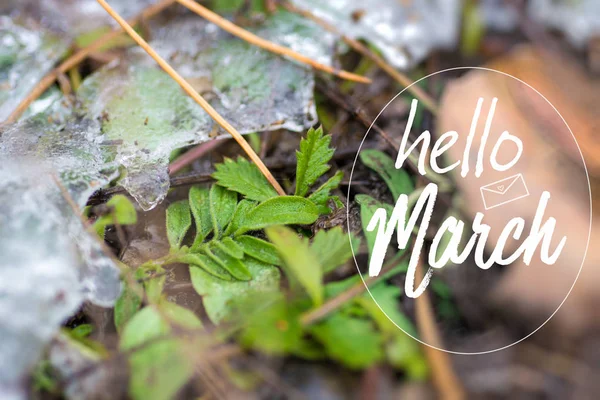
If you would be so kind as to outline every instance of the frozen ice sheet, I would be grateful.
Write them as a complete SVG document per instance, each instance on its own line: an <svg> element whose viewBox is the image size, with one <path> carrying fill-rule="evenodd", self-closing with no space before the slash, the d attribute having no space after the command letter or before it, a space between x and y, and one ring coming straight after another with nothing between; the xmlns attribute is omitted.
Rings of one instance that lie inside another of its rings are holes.
<svg viewBox="0 0 600 400"><path fill-rule="evenodd" d="M454 47L458 38L461 4L460 0L430 0L424 1L374 0L357 1L353 0L292 0L299 7L309 11L333 25L343 34L352 38L365 40L377 47L390 64L401 69L408 69L424 59L433 49Z"/></svg>
<svg viewBox="0 0 600 400"><path fill-rule="evenodd" d="M102 254L98 244L87 232L62 195L51 174L36 160L25 157L18 164L8 161L4 158L0 164L0 285L0 380L0 398L24 398L22 389L27 373L36 362L45 346L57 332L60 326L86 299L103 306L112 304L120 292L119 272L111 261Z"/></svg>
<svg viewBox="0 0 600 400"><path fill-rule="evenodd" d="M68 47L68 42L36 25L31 20L0 15L0 122L5 120L45 74L49 71L65 52Z"/></svg>

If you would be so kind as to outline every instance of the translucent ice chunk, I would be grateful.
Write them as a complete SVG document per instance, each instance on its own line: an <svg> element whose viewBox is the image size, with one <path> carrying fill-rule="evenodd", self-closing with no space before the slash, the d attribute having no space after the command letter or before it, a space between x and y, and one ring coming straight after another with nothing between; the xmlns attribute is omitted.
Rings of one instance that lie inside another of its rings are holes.
<svg viewBox="0 0 600 400"><path fill-rule="evenodd" d="M53 66L68 48L68 42L36 25L32 21L21 19L13 19L7 16L0 16L0 122L5 120L36 84Z"/></svg>
<svg viewBox="0 0 600 400"><path fill-rule="evenodd" d="M587 43L590 38L600 35L600 3L596 0L581 0L577 1L563 0L533 0L529 3L528 12L531 18L552 28L558 29L564 32L566 36L573 45L577 47L583 48Z"/></svg>
<svg viewBox="0 0 600 400"><path fill-rule="evenodd" d="M66 318L73 314L85 299L107 306L113 302L120 292L119 273L111 261L101 254L100 250L71 209L49 172L35 159L23 158L22 162L15 164L4 160L0 165L0 286L0 364L0 396L19 398L26 374L37 360L47 342L52 338Z"/></svg>
<svg viewBox="0 0 600 400"><path fill-rule="evenodd" d="M460 19L460 0L403 1L395 0L371 0L360 2L353 0L292 0L299 7L309 11L333 25L343 34L349 37L368 41L379 49L390 64L401 69L408 69L424 59L435 48L453 48L457 42Z"/></svg>

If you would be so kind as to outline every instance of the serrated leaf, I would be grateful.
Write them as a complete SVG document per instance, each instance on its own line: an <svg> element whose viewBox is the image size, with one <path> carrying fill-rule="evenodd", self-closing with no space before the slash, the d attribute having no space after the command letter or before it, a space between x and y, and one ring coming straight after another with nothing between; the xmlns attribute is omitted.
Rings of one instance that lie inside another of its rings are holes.
<svg viewBox="0 0 600 400"><path fill-rule="evenodd" d="M310 249L318 258L323 268L323 273L325 274L333 270L337 267L346 263L353 256L352 249L358 249L360 245L360 240L352 235L352 248L349 235L343 231L340 226L327 230L319 230L315 236L311 244Z"/></svg>
<svg viewBox="0 0 600 400"><path fill-rule="evenodd" d="M231 190L239 193L249 200L263 201L278 196L277 192L260 171L255 164L251 163L243 157L239 157L236 161L226 158L224 162L216 165L216 171L212 176L217 180L217 184Z"/></svg>
<svg viewBox="0 0 600 400"><path fill-rule="evenodd" d="M322 268L317 257L310 251L307 240L302 239L291 229L281 226L274 226L266 229L265 231L269 239L275 246L285 265L284 271L288 274L289 279L299 282L311 298L316 306L320 305L323 300L323 286L322 279L323 275Z"/></svg>
<svg viewBox="0 0 600 400"><path fill-rule="evenodd" d="M297 159L296 178L296 186L295 195L300 196L305 196L310 188L316 181L320 177L329 170L330 166L328 164L335 150L329 147L331 139L330 135L324 136L322 126L317 129L310 128L306 138L301 140L300 145L300 149L296 154Z"/></svg>
<svg viewBox="0 0 600 400"><path fill-rule="evenodd" d="M209 196L210 210L213 228L215 233L215 237L219 237L231 220L234 214L237 204L237 194L227 189L217 185L213 185L209 192Z"/></svg>
<svg viewBox="0 0 600 400"><path fill-rule="evenodd" d="M228 281L233 280L231 276L222 266L211 259L211 258L204 254L194 253L186 253L188 254L181 255L177 257L177 262L178 262L192 266L198 267L202 269L209 274L217 278Z"/></svg>
<svg viewBox="0 0 600 400"><path fill-rule="evenodd" d="M194 221L196 226L196 236L194 242L194 246L201 244L204 240L213 230L213 224L210 212L210 202L208 189L195 186L190 189L189 194L189 202L192 213L194 217Z"/></svg>
<svg viewBox="0 0 600 400"><path fill-rule="evenodd" d="M279 290L280 273L277 268L252 259L244 260L253 278L249 281L234 281L226 282L215 277L198 268L190 268L190 275L193 286L197 293L202 297L203 305L210 320L216 324L223 321L235 319L237 317L235 308L233 306L235 302L244 301L245 299L260 298L266 294L275 292Z"/></svg>
<svg viewBox="0 0 600 400"><path fill-rule="evenodd" d="M146 307L135 315L126 325L121 336L120 345L121 350L130 350L141 346L148 341L156 340L156 342L143 347L132 354L129 358L131 376L129 384L130 395L135 399L163 400L173 398L182 386L192 377L194 370L193 362L184 349L182 340L173 339L155 340L159 337L167 335L171 330L168 323L162 318L158 310L152 307Z"/></svg>
<svg viewBox="0 0 600 400"><path fill-rule="evenodd" d="M235 211L231 221L228 225L223 235L228 236L233 235L242 225L247 215L250 211L256 207L257 203L249 200L243 199L238 204Z"/></svg>
<svg viewBox="0 0 600 400"><path fill-rule="evenodd" d="M327 355L331 358L353 369L364 369L382 360L384 355L382 347L383 341L382 336L375 330L373 325L370 321L353 317L346 316L340 313L336 313L321 323L309 329L311 333L325 348Z"/></svg>
<svg viewBox="0 0 600 400"><path fill-rule="evenodd" d="M242 259L244 256L244 252L243 248L229 237L226 237L221 240L214 242L214 245L227 254L232 257L238 259Z"/></svg>
<svg viewBox="0 0 600 400"><path fill-rule="evenodd" d="M360 152L360 158L363 164L379 174L385 182L392 194L394 200L398 199L401 194L405 194L408 195L414 191L414 184L409 174L403 169L396 169L394 161L384 153L378 150L370 149L365 149Z"/></svg>
<svg viewBox="0 0 600 400"><path fill-rule="evenodd" d="M252 257L269 264L277 265L281 265L281 260L275 247L271 243L255 237L246 235L243 235L236 238L237 243L243 248L244 253Z"/></svg>
<svg viewBox="0 0 600 400"><path fill-rule="evenodd" d="M166 215L166 219L167 237L171 247L171 249L179 249L184 238L192 223L188 201L183 200L173 203L167 208Z"/></svg>
<svg viewBox="0 0 600 400"><path fill-rule="evenodd" d="M226 253L222 251L217 247L213 245L213 248L210 250L205 250L208 256L231 274L235 278L239 280L246 281L250 280L252 278L251 274L247 268L241 260L235 258L230 256Z"/></svg>
<svg viewBox="0 0 600 400"><path fill-rule="evenodd" d="M321 207L325 207L329 210L328 204L327 204L330 198L330 192L338 187L342 180L344 175L343 171L338 171L334 176L329 179L322 185L311 194L308 198L316 204Z"/></svg>
<svg viewBox="0 0 600 400"><path fill-rule="evenodd" d="M244 233L248 231L256 230L275 225L308 224L314 223L319 216L319 211L316 205L309 200L296 196L280 196L266 201L260 204L248 213L241 227L236 232L236 236Z"/></svg>

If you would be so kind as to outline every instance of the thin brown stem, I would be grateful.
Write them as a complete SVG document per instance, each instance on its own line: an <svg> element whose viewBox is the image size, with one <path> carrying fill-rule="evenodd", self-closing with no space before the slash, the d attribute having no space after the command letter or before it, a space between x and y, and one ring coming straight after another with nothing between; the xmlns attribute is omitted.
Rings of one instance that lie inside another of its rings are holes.
<svg viewBox="0 0 600 400"><path fill-rule="evenodd" d="M406 75L398 71L388 63L381 57L372 51L360 42L342 34L337 28L323 19L306 10L299 8L287 1L283 1L282 4L288 11L295 13L313 21L328 31L338 35L346 44L359 53L370 59L393 79L401 85L406 88L429 109L432 113L437 114L438 107L435 100L431 96L418 86Z"/></svg>
<svg viewBox="0 0 600 400"><path fill-rule="evenodd" d="M99 38L85 48L79 50L69 57L56 68L47 74L32 90L27 96L7 118L5 123L13 123L25 112L32 102L39 98L56 80L60 74L67 72L81 63L91 54L99 50L108 42L122 34L123 30L120 29L109 32ZM161 12L177 0L164 0L147 8L129 22L132 25L137 24L140 20L150 18Z"/></svg>
<svg viewBox="0 0 600 400"><path fill-rule="evenodd" d="M275 179L271 173L241 134L212 107L187 81L176 72L174 68L159 55L119 14L115 12L105 0L97 0L100 5L108 12L134 41L147 52L172 79L176 81L189 96L193 99L226 131L230 133L275 189L281 195L287 194Z"/></svg>
<svg viewBox="0 0 600 400"><path fill-rule="evenodd" d="M217 148L226 142L223 140L213 140L208 142L202 143L194 147L180 156L169 165L169 174L171 175L175 174L198 159L205 155L209 152Z"/></svg>
<svg viewBox="0 0 600 400"><path fill-rule="evenodd" d="M423 293L415 300L417 325L421 339L431 346L424 346L424 352L429 361L430 366L434 383L440 394L440 398L455 400L465 399L465 395L463 387L455 373L448 353L442 351L432 347L443 348L441 336L436 323L434 314L430 300L427 293ZM424 275L422 261L419 259L417 267L417 281L421 281Z"/></svg>
<svg viewBox="0 0 600 400"><path fill-rule="evenodd" d="M336 69L330 66L322 64L298 53L288 48L264 39L252 33L225 19L203 6L191 0L176 0L182 5L223 29L247 42L262 48L276 54L282 55L308 65L315 69L323 71L337 76L341 78L362 83L372 83L369 78L341 70Z"/></svg>

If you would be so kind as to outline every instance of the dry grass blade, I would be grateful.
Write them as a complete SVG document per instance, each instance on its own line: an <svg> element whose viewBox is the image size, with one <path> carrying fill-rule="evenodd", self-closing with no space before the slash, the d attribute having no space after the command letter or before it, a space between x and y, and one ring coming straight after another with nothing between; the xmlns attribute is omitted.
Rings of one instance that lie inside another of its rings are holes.
<svg viewBox="0 0 600 400"><path fill-rule="evenodd" d="M430 345L424 347L424 351L428 359L432 374L433 381L439 392L441 398L453 400L460 400L465 398L464 390L454 370L448 353L436 349L430 346L441 348L443 347L441 338L436 323L431 303L427 293L423 293L415 300L417 325L421 339ZM423 265L420 259L417 268L417 281L420 282L423 277Z"/></svg>
<svg viewBox="0 0 600 400"><path fill-rule="evenodd" d="M103 35L88 46L79 50L69 57L56 68L46 75L32 90L28 95L9 116L4 123L13 123L25 112L32 102L39 98L57 79L62 74L64 74L78 65L83 61L91 54L98 51L104 45L122 34L123 30L120 29L109 32ZM149 7L133 19L129 21L129 24L134 25L141 21L152 17L161 12L166 8L174 3L177 0L164 0Z"/></svg>
<svg viewBox="0 0 600 400"><path fill-rule="evenodd" d="M160 66L167 73L180 85L187 94L191 97L225 130L233 136L233 137L256 165L267 179L280 195L286 194L259 157L238 131L217 112L188 82L182 77L161 57L155 51L119 14L115 12L105 0L97 0L100 5L109 13L133 40L149 54Z"/></svg>
<svg viewBox="0 0 600 400"><path fill-rule="evenodd" d="M250 32L225 19L201 5L191 0L176 0L182 5L228 32L252 44L277 54L289 57L295 60L308 65L315 69L330 73L344 79L364 83L372 83L369 78L331 67L317 62L288 48L261 38Z"/></svg>
<svg viewBox="0 0 600 400"><path fill-rule="evenodd" d="M418 86L413 84L414 83L410 78L398 71L388 63L381 57L370 50L361 43L342 34L337 28L321 18L306 10L301 9L285 0L282 4L288 11L295 13L311 20L319 25L328 31L340 36L344 42L356 51L366 57L370 59L393 79L406 88L425 106L433 113L437 114L438 107L436 102L431 96Z"/></svg>

